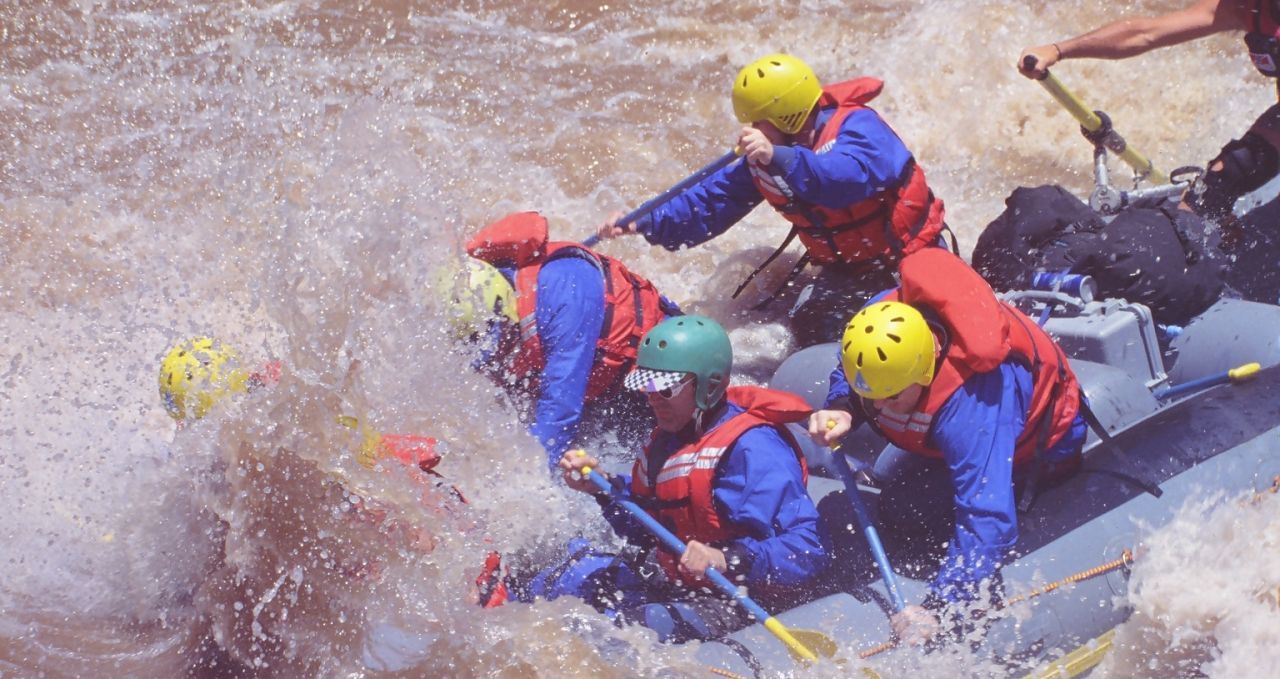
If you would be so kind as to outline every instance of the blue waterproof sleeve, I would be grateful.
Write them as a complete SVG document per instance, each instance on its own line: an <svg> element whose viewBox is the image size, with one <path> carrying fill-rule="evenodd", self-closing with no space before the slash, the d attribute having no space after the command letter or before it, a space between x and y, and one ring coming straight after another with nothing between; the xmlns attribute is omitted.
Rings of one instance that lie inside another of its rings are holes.
<svg viewBox="0 0 1280 679"><path fill-rule="evenodd" d="M550 469L554 472L559 459L572 443L582 415L587 384L594 360L596 345L604 320L604 285L601 273L590 261L573 255L552 260L542 267L537 279L538 293L535 311L538 331L545 359L530 433L539 440L546 452Z"/></svg>
<svg viewBox="0 0 1280 679"><path fill-rule="evenodd" d="M637 229L652 244L671 250L698 245L721 234L755 208L763 199L751 179L750 172L744 161L738 159L664 204L659 206L637 222Z"/></svg>
<svg viewBox="0 0 1280 679"><path fill-rule="evenodd" d="M1013 459L1017 438L1023 430L1032 392L1032 379L1028 370L1014 362L1005 362L996 370L972 376L950 397L937 414L931 435L933 445L942 450L954 485L956 529L941 569L931 585L932 593L946 601L968 600L977 596L977 583L994 574L1008 556L1018 538L1013 481Z"/></svg>
<svg viewBox="0 0 1280 679"><path fill-rule="evenodd" d="M747 531L749 536L734 541L725 550L727 555L737 553L747 563L729 569L746 574L747 584L763 584L798 585L823 571L827 562L827 548L819 533L817 509L807 493L795 454L777 431L770 427L755 427L743 434L729 451L713 490L714 497L724 517Z"/></svg>
<svg viewBox="0 0 1280 679"><path fill-rule="evenodd" d="M775 146L774 157L767 170L802 202L833 208L847 207L897 185L912 157L909 150L874 110L862 109L847 116L833 145L821 153L799 146ZM764 199L753 182L745 160L731 164L653 211L637 223L637 227L651 243L671 250L698 245L719 235L741 219Z"/></svg>
<svg viewBox="0 0 1280 679"><path fill-rule="evenodd" d="M847 207L896 186L912 158L910 151L874 110L862 109L846 117L834 144L822 154L803 147L776 147L770 170L778 172L798 200L830 208Z"/></svg>
<svg viewBox="0 0 1280 679"><path fill-rule="evenodd" d="M837 344L835 366L829 376L829 390L823 405L823 409L835 409L846 410L848 400L852 393L851 388L843 371L840 348Z"/></svg>

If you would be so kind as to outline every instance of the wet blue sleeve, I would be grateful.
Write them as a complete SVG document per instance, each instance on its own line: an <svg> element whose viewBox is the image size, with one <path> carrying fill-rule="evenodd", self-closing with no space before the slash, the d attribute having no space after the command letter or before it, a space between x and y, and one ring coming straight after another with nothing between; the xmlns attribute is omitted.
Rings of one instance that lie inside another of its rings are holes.
<svg viewBox="0 0 1280 679"><path fill-rule="evenodd" d="M596 345L604 320L604 285L600 271L589 261L576 257L564 257L547 263L538 274L538 292L535 315L545 361L530 432L542 444L553 472L559 459L569 447L576 433L582 414L587 383L594 360Z"/></svg>
<svg viewBox="0 0 1280 679"><path fill-rule="evenodd" d="M851 389L843 370L840 349L837 345L835 366L829 376L829 390L823 405L824 409L848 410L848 400L851 395Z"/></svg>
<svg viewBox="0 0 1280 679"><path fill-rule="evenodd" d="M698 245L721 234L755 208L763 199L751 179L750 172L743 161L738 160L723 168L651 212L637 222L637 228L650 243L671 250Z"/></svg>
<svg viewBox="0 0 1280 679"><path fill-rule="evenodd" d="M776 147L770 168L778 172L800 200L830 208L847 207L897 185L912 157L910 151L873 109L861 109L846 117L833 146L822 154L803 147Z"/></svg>
<svg viewBox="0 0 1280 679"><path fill-rule="evenodd" d="M794 453L778 432L770 427L756 427L745 432L727 453L728 457L713 489L717 507L730 522L744 529L750 536L733 541L725 549L727 557L736 553L746 563L730 570L745 574L748 585L766 583L788 585L801 584L822 571L827 563L827 547L819 535L817 509L806 491L801 470Z"/></svg>
<svg viewBox="0 0 1280 679"><path fill-rule="evenodd" d="M1024 426L1032 385L1030 372L1015 363L1006 362L996 370L972 376L939 410L931 436L934 445L942 450L954 484L956 530L941 569L931 585L932 593L946 601L969 600L977 595L977 583L995 573L1013 549L1018 537L1012 474L1016 441Z"/></svg>

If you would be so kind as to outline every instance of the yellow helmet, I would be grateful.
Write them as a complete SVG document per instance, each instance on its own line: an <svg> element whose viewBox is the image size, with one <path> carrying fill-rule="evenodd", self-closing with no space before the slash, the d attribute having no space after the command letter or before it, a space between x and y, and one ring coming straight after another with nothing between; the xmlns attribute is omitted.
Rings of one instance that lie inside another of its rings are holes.
<svg viewBox="0 0 1280 679"><path fill-rule="evenodd" d="M464 337L482 330L488 321L496 317L514 322L518 321L515 290L502 273L495 267L483 261L468 258L460 271L444 271L437 284L437 294L444 300L449 320L459 336Z"/></svg>
<svg viewBox="0 0 1280 679"><path fill-rule="evenodd" d="M875 302L861 309L847 324L842 337L841 361L847 379L855 392L867 399L883 399L895 396L913 384L928 385L933 380L935 367L935 342L933 332L919 311L909 305L899 302Z"/></svg>
<svg viewBox="0 0 1280 679"><path fill-rule="evenodd" d="M787 134L795 134L800 130L822 94L821 84L810 67L798 58L785 54L771 54L752 63L740 70L734 82L732 97L734 111L738 120L745 124L768 121Z"/></svg>
<svg viewBox="0 0 1280 679"><path fill-rule="evenodd" d="M234 350L218 340L205 337L197 337L185 341L172 348L162 360L159 373L159 390L166 410L171 417L180 421L189 416L197 419L203 417L217 402L230 393L247 391L249 374L238 367L238 356Z"/></svg>

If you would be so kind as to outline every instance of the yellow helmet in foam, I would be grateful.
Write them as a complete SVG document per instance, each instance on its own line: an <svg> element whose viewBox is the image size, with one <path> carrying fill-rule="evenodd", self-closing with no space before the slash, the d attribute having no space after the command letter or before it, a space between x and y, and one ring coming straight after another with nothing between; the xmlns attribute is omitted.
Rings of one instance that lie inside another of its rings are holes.
<svg viewBox="0 0 1280 679"><path fill-rule="evenodd" d="M189 418L202 418L218 402L229 394L248 391L249 373L240 368L237 352L219 340L207 337L195 337L187 340L172 348L161 361L158 381L160 394L165 408L170 416L179 421Z"/></svg>
<svg viewBox="0 0 1280 679"><path fill-rule="evenodd" d="M445 311L456 333L461 337L467 337L476 332L481 332L490 320L502 319L514 322L518 321L515 290L503 274L495 267L485 262L468 258L460 270L444 272L437 281L436 292L444 302Z"/></svg>

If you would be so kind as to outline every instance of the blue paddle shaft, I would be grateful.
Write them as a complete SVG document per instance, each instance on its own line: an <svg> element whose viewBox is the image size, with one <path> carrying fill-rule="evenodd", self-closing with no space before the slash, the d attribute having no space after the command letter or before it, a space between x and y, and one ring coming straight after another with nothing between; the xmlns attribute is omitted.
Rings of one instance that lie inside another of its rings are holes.
<svg viewBox="0 0 1280 679"><path fill-rule="evenodd" d="M738 157L736 150L732 150L708 164L657 196L647 201L619 219L616 223L621 226L632 224L659 206L685 191L711 174L727 166ZM580 241L583 246L590 247L596 245L600 240L600 236L595 233Z"/></svg>
<svg viewBox="0 0 1280 679"><path fill-rule="evenodd" d="M1229 370L1218 374L1196 379L1182 384L1166 388L1155 393L1155 397L1159 400L1166 400L1205 388L1228 382L1232 379Z"/></svg>
<svg viewBox="0 0 1280 679"><path fill-rule="evenodd" d="M612 497L613 501L621 505L657 537L658 537L669 550L678 556L683 555L687 548L681 540L634 502L618 497ZM705 570L705 577L727 595L735 599L753 616L762 621L771 617L765 610L744 594L719 571L710 567ZM589 470L586 475L598 488L612 496L611 487L601 474Z"/></svg>
<svg viewBox="0 0 1280 679"><path fill-rule="evenodd" d="M876 528L871 521L860 495L854 475L843 453L833 450L832 457L834 466L845 484L846 492L869 547L874 556L892 603L895 613L905 609L905 602L897 586L896 580Z"/></svg>

